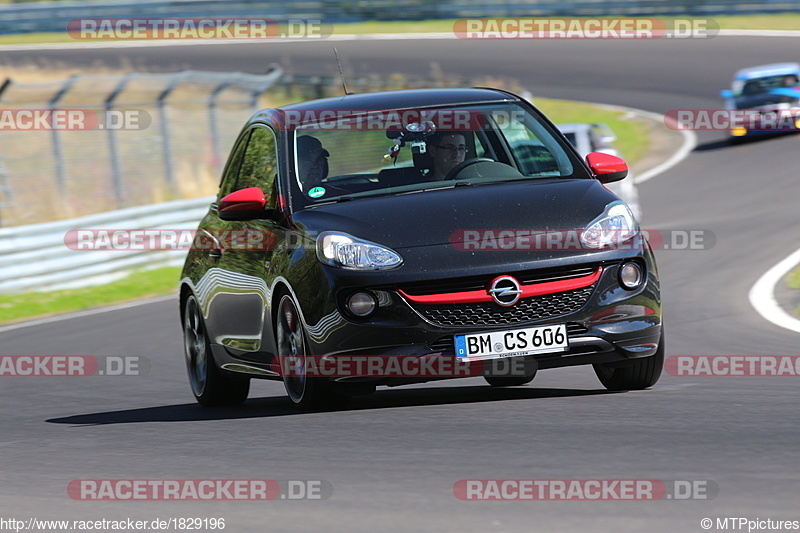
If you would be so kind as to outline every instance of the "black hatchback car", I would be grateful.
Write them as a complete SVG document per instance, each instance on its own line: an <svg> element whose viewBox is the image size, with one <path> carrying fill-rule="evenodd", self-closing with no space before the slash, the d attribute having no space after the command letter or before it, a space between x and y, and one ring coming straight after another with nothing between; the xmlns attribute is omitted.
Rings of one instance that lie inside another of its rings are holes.
<svg viewBox="0 0 800 533"><path fill-rule="evenodd" d="M609 154L591 153L583 161L559 131L527 101L509 92L492 89L433 89L383 92L312 101L259 112L248 121L233 148L222 177L219 194L201 223L181 276L180 301L188 375L195 397L203 405L240 403L247 398L250 378L283 380L289 398L300 407L323 406L388 385L399 385L455 377L482 375L492 387L528 384L539 369L591 364L602 384L610 390L642 389L654 385L660 376L664 355L659 279L653 254L628 206L602 185L627 175L626 162Z"/></svg>

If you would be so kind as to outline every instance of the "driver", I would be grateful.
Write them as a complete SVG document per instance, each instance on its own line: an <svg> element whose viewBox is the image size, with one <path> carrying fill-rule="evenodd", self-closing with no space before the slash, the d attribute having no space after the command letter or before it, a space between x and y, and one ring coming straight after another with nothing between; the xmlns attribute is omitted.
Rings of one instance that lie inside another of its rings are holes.
<svg viewBox="0 0 800 533"><path fill-rule="evenodd" d="M431 157L433 165L433 169L429 179L436 181L443 180L451 169L465 160L467 150L465 136L461 133L438 132L431 136L427 140L427 149Z"/></svg>

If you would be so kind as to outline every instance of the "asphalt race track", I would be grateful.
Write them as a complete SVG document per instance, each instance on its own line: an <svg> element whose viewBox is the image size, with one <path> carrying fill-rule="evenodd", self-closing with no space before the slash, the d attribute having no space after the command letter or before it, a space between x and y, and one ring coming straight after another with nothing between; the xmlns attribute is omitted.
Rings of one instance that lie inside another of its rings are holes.
<svg viewBox="0 0 800 533"><path fill-rule="evenodd" d="M545 371L526 387L492 390L479 378L392 389L355 400L350 410L299 414L292 409L280 383L254 381L249 401L239 408L204 409L194 403L185 373L177 303L163 301L0 332L1 355L140 356L151 363L147 376L68 378L0 377L0 498L5 518L75 519L130 518L150 521L175 517L225 518L226 531L471 532L700 532L702 518L728 518L798 520L799 380L791 377L663 377L651 391L606 393L589 367ZM800 355L800 336L770 324L752 310L746 294L761 274L798 247L800 185L797 135L727 146L724 132L700 133L698 148L683 162L639 187L648 229L709 229L717 239L711 250L657 250L664 295L667 355ZM535 95L627 105L662 113L674 108L720 108L719 93L739 67L797 59L798 39L773 37L718 37L706 40L658 41L467 41L447 40L351 41L336 43L348 74L389 73L429 74L434 67L455 75L483 74L515 78ZM299 73L336 73L329 42L3 52L5 63L59 62L86 66L102 60L112 67L125 62L161 71L184 68L262 72L270 62L279 62ZM82 479L230 479L325 480L333 490L329 499L267 502L76 501L67 496L68 483ZM630 501L461 501L454 496L454 484L464 479L617 480L696 480L719 489L712 499Z"/></svg>

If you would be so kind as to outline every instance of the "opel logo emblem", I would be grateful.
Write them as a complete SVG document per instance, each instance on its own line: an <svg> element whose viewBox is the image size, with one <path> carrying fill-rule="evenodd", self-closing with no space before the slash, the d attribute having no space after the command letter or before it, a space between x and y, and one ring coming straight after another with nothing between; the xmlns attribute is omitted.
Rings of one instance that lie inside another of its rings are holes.
<svg viewBox="0 0 800 533"><path fill-rule="evenodd" d="M492 281L489 287L488 292L492 297L495 303L504 307L509 307L514 305L519 299L522 292L518 281L514 278L510 276L500 276Z"/></svg>

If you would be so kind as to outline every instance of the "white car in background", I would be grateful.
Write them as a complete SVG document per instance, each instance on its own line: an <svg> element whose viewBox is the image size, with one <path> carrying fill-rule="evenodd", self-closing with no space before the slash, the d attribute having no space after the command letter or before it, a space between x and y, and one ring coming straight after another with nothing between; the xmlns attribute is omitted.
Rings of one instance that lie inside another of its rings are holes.
<svg viewBox="0 0 800 533"><path fill-rule="evenodd" d="M592 152L601 152L613 155L620 156L617 150L611 145L616 139L615 135L606 124L572 123L556 124L559 129L583 157ZM642 215L637 188L634 183L632 174L629 172L628 176L622 180L604 185L622 199L630 208L637 220L641 221Z"/></svg>

